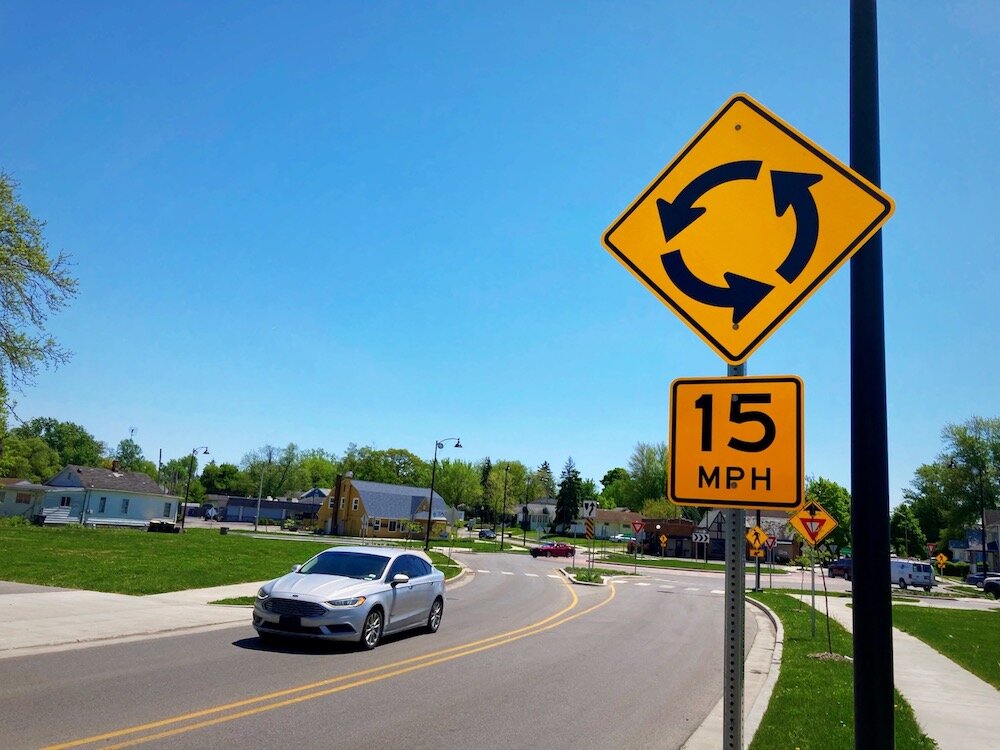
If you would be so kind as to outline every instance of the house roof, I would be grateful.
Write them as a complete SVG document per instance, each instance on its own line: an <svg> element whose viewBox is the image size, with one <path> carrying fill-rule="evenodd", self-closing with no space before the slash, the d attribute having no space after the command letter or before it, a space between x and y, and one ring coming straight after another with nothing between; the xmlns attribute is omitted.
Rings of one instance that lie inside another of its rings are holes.
<svg viewBox="0 0 1000 750"><path fill-rule="evenodd" d="M24 479L10 478L0 478L0 488L5 488L28 491L33 490L44 490L49 489L44 485L36 484Z"/></svg>
<svg viewBox="0 0 1000 750"><path fill-rule="evenodd" d="M162 488L146 474L140 472L122 471L114 471L102 468L73 465L68 465L54 477L45 482L50 487L57 486L81 486L88 489L112 490L147 494L162 495L166 494Z"/></svg>
<svg viewBox="0 0 1000 750"><path fill-rule="evenodd" d="M615 510L597 509L595 519L597 523L605 523L624 524L642 520L642 513L625 510Z"/></svg>
<svg viewBox="0 0 1000 750"><path fill-rule="evenodd" d="M351 484L358 492L362 499L368 516L372 518L403 519L413 519L420 504L428 498L430 488L422 488L351 479ZM435 491L432 518L445 520L444 509L445 503L442 497Z"/></svg>

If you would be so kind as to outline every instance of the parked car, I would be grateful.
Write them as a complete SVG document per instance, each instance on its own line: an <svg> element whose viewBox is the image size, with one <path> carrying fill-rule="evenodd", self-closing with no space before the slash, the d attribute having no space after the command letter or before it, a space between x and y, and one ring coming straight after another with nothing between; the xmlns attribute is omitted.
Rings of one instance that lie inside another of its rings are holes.
<svg viewBox="0 0 1000 750"><path fill-rule="evenodd" d="M399 549L345 546L324 550L303 564L294 566L291 573L262 585L257 594L252 617L253 626L263 640L287 637L340 641L356 641L365 649L374 649L385 635L421 627L430 633L436 632L441 624L444 605L444 574L435 568L423 553Z"/></svg>
<svg viewBox="0 0 1000 750"><path fill-rule="evenodd" d="M828 573L831 578L842 577L848 581L852 581L852 573L853 563L852 558L840 558L829 563L828 568Z"/></svg>
<svg viewBox="0 0 1000 750"><path fill-rule="evenodd" d="M989 595L991 595L996 599L1000 599L1000 576L996 577L986 577L983 586L984 592Z"/></svg>
<svg viewBox="0 0 1000 750"><path fill-rule="evenodd" d="M986 573L982 573L968 574L965 580L966 584L977 586L979 588L984 588L984 582L992 578L1000 578L1000 573L996 572L988 572Z"/></svg>
<svg viewBox="0 0 1000 750"><path fill-rule="evenodd" d="M533 557L572 557L575 553L575 547L561 542L546 542L536 547L532 548L530 552Z"/></svg>
<svg viewBox="0 0 1000 750"><path fill-rule="evenodd" d="M612 536L610 541L617 542L630 542L634 540L634 536L629 534L620 533Z"/></svg>
<svg viewBox="0 0 1000 750"><path fill-rule="evenodd" d="M493 530L489 529L481 529L478 533L478 537L481 539L496 539L496 534Z"/></svg>

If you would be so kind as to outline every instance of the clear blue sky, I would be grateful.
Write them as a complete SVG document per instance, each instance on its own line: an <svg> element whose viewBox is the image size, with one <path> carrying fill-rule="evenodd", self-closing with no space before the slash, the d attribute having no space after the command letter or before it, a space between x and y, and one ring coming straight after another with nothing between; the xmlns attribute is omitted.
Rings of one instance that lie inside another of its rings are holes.
<svg viewBox="0 0 1000 750"><path fill-rule="evenodd" d="M82 291L70 308L51 320L51 330L76 356L16 397L19 417L50 416L79 423L112 446L134 429L147 458L176 457L207 443L216 461L235 461L265 442L342 452L348 443L407 448L429 460L437 437L460 436L466 449L445 456L549 462L557 473L570 455L588 478L626 462L636 441L666 441L668 385L673 378L725 374L723 362L600 247L601 233L732 93L746 91L842 160L848 161L848 2L712 2L0 3L4 116L0 117L0 167L20 181L22 198L47 224L50 249L71 252ZM936 457L944 424L1000 414L998 337L997 124L1000 119L1000 3L897 0L880 6L882 184L898 206L884 233L890 475L893 505L919 465ZM750 374L799 374L806 383L807 472L849 485L849 273L844 268L749 360Z"/></svg>

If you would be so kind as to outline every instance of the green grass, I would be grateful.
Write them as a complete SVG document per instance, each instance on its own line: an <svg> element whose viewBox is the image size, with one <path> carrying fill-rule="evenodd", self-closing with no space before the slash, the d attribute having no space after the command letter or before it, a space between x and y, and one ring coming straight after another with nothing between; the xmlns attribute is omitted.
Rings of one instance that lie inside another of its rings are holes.
<svg viewBox="0 0 1000 750"><path fill-rule="evenodd" d="M994 687L1000 690L1000 610L975 611L899 605L892 608L894 627L911 634Z"/></svg>
<svg viewBox="0 0 1000 750"><path fill-rule="evenodd" d="M253 606L255 602L255 597L251 596L243 596L241 597L235 597L217 600L209 603L212 604L219 605L242 606Z"/></svg>
<svg viewBox="0 0 1000 750"><path fill-rule="evenodd" d="M633 555L613 553L606 555L603 559L607 562L625 565L633 565L637 563L639 567L666 568L700 570L725 572L725 563L692 560L681 560L670 558L659 558L641 557L636 561ZM773 567L769 570L767 565L761 565L761 576L771 573L778 575L785 575L789 573L785 568ZM746 569L747 573L752 573L756 570L754 564L747 564Z"/></svg>
<svg viewBox="0 0 1000 750"><path fill-rule="evenodd" d="M296 541L279 538L261 539L235 534L222 535L210 529L190 529L182 534L164 534L114 529L92 529L75 526L51 528L29 526L0 529L0 580L115 593L142 595L271 579L288 572L293 564L302 563L317 552L332 546L332 541ZM431 559L451 578L460 571L447 556L431 552Z"/></svg>
<svg viewBox="0 0 1000 750"><path fill-rule="evenodd" d="M751 595L773 610L781 620L785 633L780 674L765 715L749 750L841 750L852 747L854 739L853 690L853 663L845 659L819 659L812 656L827 651L826 624L817 623L817 636L812 638L810 609L787 594L766 592ZM932 750L936 744L920 731L910 707L897 691L895 702L895 750ZM853 654L852 636L836 622L830 621L833 652L843 657Z"/></svg>

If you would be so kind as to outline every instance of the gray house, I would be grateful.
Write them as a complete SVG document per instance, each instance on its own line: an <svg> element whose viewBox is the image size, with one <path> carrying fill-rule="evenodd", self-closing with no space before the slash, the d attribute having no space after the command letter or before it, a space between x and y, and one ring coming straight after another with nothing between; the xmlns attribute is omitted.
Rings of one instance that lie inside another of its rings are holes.
<svg viewBox="0 0 1000 750"><path fill-rule="evenodd" d="M116 461L110 469L70 465L46 482L46 496L41 512L47 524L81 524L91 526L147 527L151 520L175 520L180 500L168 494L153 480L144 473L120 470Z"/></svg>

